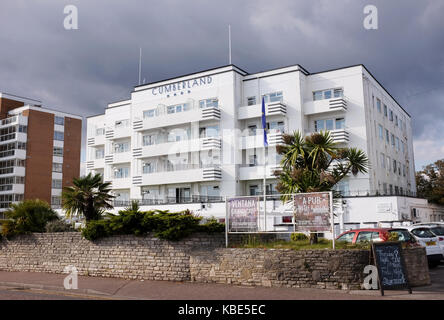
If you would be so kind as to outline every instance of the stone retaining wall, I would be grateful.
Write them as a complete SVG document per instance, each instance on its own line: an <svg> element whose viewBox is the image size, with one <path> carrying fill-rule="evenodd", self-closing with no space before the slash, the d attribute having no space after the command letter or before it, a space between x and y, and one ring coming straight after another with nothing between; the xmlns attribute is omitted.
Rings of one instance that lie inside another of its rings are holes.
<svg viewBox="0 0 444 320"><path fill-rule="evenodd" d="M18 271L64 273L64 268L69 265L75 266L81 275L135 279L208 282L256 286L291 287L311 287L333 289L360 289L364 278L363 270L366 265L374 263L369 258L369 250L301 250L224 248L225 242L224 235L216 235L198 234L178 242L160 240L150 235L142 237L129 235L115 236L98 240L93 242L83 239L80 233L51 233L20 236L10 241L4 239L0 241L0 271ZM412 286L430 284L427 262L424 248L404 250L408 276Z"/></svg>

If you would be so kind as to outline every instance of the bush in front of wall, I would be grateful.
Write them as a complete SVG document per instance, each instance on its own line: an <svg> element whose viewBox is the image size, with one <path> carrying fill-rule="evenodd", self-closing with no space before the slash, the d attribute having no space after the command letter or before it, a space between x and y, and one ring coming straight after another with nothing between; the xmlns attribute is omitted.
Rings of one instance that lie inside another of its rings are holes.
<svg viewBox="0 0 444 320"><path fill-rule="evenodd" d="M47 233L62 232L70 232L75 231L75 230L72 225L68 223L63 220L53 220L55 221L50 221L46 223L45 229Z"/></svg>
<svg viewBox="0 0 444 320"><path fill-rule="evenodd" d="M297 241L308 240L309 238L303 233L292 233L291 236L291 240L293 241Z"/></svg>
<svg viewBox="0 0 444 320"><path fill-rule="evenodd" d="M107 219L96 221L89 221L86 226L82 231L83 236L89 240L95 240L107 236L132 234L138 236L144 235L152 231L156 237L167 240L176 241L186 237L197 232L216 233L225 231L225 225L218 223L215 219L211 219L202 225L201 222L202 218L196 216L188 210L177 212L173 212L157 210L141 212L137 203L132 203L132 205L124 210L119 211L118 215L108 215Z"/></svg>

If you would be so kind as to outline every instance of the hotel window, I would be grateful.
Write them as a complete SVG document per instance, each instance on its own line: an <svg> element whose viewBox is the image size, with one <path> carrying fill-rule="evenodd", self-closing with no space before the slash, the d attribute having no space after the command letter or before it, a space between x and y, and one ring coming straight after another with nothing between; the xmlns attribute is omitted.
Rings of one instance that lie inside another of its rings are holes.
<svg viewBox="0 0 444 320"><path fill-rule="evenodd" d="M273 92L275 93L271 93L263 95L265 103L278 102L282 102L283 100L283 93L281 92Z"/></svg>
<svg viewBox="0 0 444 320"><path fill-rule="evenodd" d="M218 108L218 99L216 98L209 98L211 99L207 99L201 100L199 102L199 107L201 108L205 108L214 107Z"/></svg>
<svg viewBox="0 0 444 320"><path fill-rule="evenodd" d="M248 126L248 135L250 136L254 136L256 135L257 127L256 125L252 125Z"/></svg>
<svg viewBox="0 0 444 320"><path fill-rule="evenodd" d="M55 124L58 125L62 125L63 127L64 123L64 117L55 116L54 121Z"/></svg>
<svg viewBox="0 0 444 320"><path fill-rule="evenodd" d="M395 126L398 126L398 117L399 116L395 115Z"/></svg>
<svg viewBox="0 0 444 320"><path fill-rule="evenodd" d="M220 190L219 186L209 185L204 185L200 187L200 195L202 196L215 197L219 197L220 195Z"/></svg>
<svg viewBox="0 0 444 320"><path fill-rule="evenodd" d="M57 196L52 196L51 199L51 205L55 205L58 206L62 204L62 200L61 197Z"/></svg>
<svg viewBox="0 0 444 320"><path fill-rule="evenodd" d="M314 101L319 100L336 98L343 97L343 89L341 88L337 88L335 89L329 89L317 91L313 92L313 99Z"/></svg>
<svg viewBox="0 0 444 320"><path fill-rule="evenodd" d="M397 150L400 151L400 141L398 137L395 137L396 147Z"/></svg>
<svg viewBox="0 0 444 320"><path fill-rule="evenodd" d="M386 166L387 171L390 171L390 165L391 161L390 157L387 156L387 163L386 161L387 168Z"/></svg>
<svg viewBox="0 0 444 320"><path fill-rule="evenodd" d="M398 162L398 173L401 177L401 164L402 163Z"/></svg>
<svg viewBox="0 0 444 320"><path fill-rule="evenodd" d="M393 119L393 111L391 110L389 110L389 120L392 121L393 121L394 117Z"/></svg>
<svg viewBox="0 0 444 320"><path fill-rule="evenodd" d="M54 131L54 140L63 141L64 139L64 132L56 131Z"/></svg>
<svg viewBox="0 0 444 320"><path fill-rule="evenodd" d="M199 131L200 138L217 137L219 137L219 126L217 125L213 126L209 126L200 128Z"/></svg>
<svg viewBox="0 0 444 320"><path fill-rule="evenodd" d="M251 167L256 166L258 165L257 160L257 155L255 154L251 155L249 155L248 160L249 160L248 165Z"/></svg>
<svg viewBox="0 0 444 320"><path fill-rule="evenodd" d="M129 125L129 119L124 119L126 120L120 120L115 122L115 128L119 128L128 127Z"/></svg>
<svg viewBox="0 0 444 320"><path fill-rule="evenodd" d="M385 168L385 156L382 152L380 155L381 155L381 167L384 168Z"/></svg>
<svg viewBox="0 0 444 320"><path fill-rule="evenodd" d="M251 96L253 97L248 97L247 100L247 105L249 106L256 105L256 96Z"/></svg>
<svg viewBox="0 0 444 320"><path fill-rule="evenodd" d="M384 194L387 194L387 183L383 183L383 190Z"/></svg>
<svg viewBox="0 0 444 320"><path fill-rule="evenodd" d="M378 112L382 113L380 112L382 112L381 107L381 100L379 99L377 99L377 108Z"/></svg>
<svg viewBox="0 0 444 320"><path fill-rule="evenodd" d="M62 180L58 179L53 179L52 182L52 189L62 189Z"/></svg>
<svg viewBox="0 0 444 320"><path fill-rule="evenodd" d="M53 163L52 168L52 172L60 172L58 173L62 172L63 165L61 164L63 163Z"/></svg>
<svg viewBox="0 0 444 320"><path fill-rule="evenodd" d="M388 108L387 110L387 105L384 104L384 116L387 117L388 115L388 111L387 113Z"/></svg>
<svg viewBox="0 0 444 320"><path fill-rule="evenodd" d="M284 122L282 121L273 121L268 123L267 124L267 128L272 131L275 132L283 133L284 131Z"/></svg>
<svg viewBox="0 0 444 320"><path fill-rule="evenodd" d="M153 173L155 171L154 168L154 164L149 162L145 162L143 165L143 173L146 174Z"/></svg>
<svg viewBox="0 0 444 320"><path fill-rule="evenodd" d="M395 146L395 138L394 134L391 134L391 143L394 148Z"/></svg>
<svg viewBox="0 0 444 320"><path fill-rule="evenodd" d="M404 154L405 151L404 142L401 141L401 150Z"/></svg>
<svg viewBox="0 0 444 320"><path fill-rule="evenodd" d="M129 152L129 142L125 142L121 143L115 143L114 146L114 152L117 153L122 153Z"/></svg>
<svg viewBox="0 0 444 320"><path fill-rule="evenodd" d="M114 177L115 179L119 179L128 178L129 176L129 168L127 167L122 167L120 168L116 168L114 171Z"/></svg>
<svg viewBox="0 0 444 320"><path fill-rule="evenodd" d="M61 147L53 147L53 156L58 156L62 157L63 155L63 148Z"/></svg>
<svg viewBox="0 0 444 320"><path fill-rule="evenodd" d="M382 141L384 139L383 134L383 129L382 125L378 124L379 137Z"/></svg>
<svg viewBox="0 0 444 320"><path fill-rule="evenodd" d="M95 155L95 159L103 159L104 157L104 148L98 148L97 150L96 148Z"/></svg>
<svg viewBox="0 0 444 320"><path fill-rule="evenodd" d="M406 175L406 167L404 164L402 167L402 172L404 178Z"/></svg>
<svg viewBox="0 0 444 320"><path fill-rule="evenodd" d="M391 196L393 193L393 185L391 184L389 186L389 190Z"/></svg>
<svg viewBox="0 0 444 320"><path fill-rule="evenodd" d="M145 146L154 145L156 140L156 135L144 135L143 138L143 146Z"/></svg>
<svg viewBox="0 0 444 320"><path fill-rule="evenodd" d="M393 160L393 170L396 175L397 169L397 161L395 160Z"/></svg>
<svg viewBox="0 0 444 320"><path fill-rule="evenodd" d="M345 125L345 119L343 118L337 118L335 119L331 119L315 120L314 123L315 128L315 132L318 132L326 130L333 130L344 129Z"/></svg>
<svg viewBox="0 0 444 320"><path fill-rule="evenodd" d="M258 185L250 185L249 187L249 191L251 196L256 195L260 195L261 193L259 188Z"/></svg>
<svg viewBox="0 0 444 320"><path fill-rule="evenodd" d="M105 128L97 128L96 131L96 136L100 136L105 134Z"/></svg>
<svg viewBox="0 0 444 320"><path fill-rule="evenodd" d="M389 143L390 143L390 137L389 132L386 128L385 130L386 136L386 142Z"/></svg>
<svg viewBox="0 0 444 320"><path fill-rule="evenodd" d="M149 109L151 110L147 110L143 112L143 118L147 118L154 117L155 115L155 110L157 109Z"/></svg>

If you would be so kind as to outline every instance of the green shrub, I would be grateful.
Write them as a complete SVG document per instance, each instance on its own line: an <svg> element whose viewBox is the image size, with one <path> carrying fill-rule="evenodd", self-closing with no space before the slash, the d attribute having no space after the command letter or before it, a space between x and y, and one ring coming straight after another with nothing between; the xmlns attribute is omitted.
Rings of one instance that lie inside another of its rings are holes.
<svg viewBox="0 0 444 320"><path fill-rule="evenodd" d="M294 241L301 241L310 239L307 237L309 236L307 236L303 233L292 233L291 236L291 240Z"/></svg>
<svg viewBox="0 0 444 320"><path fill-rule="evenodd" d="M204 224L200 224L202 219L194 215L188 210L180 212L173 212L157 210L141 212L137 204L134 204L129 208L119 211L118 215L108 215L108 219L97 221L89 221L86 226L82 231L83 236L89 240L95 240L102 237L113 235L132 234L138 236L153 232L155 236L161 239L176 241L188 236L196 232L205 232L210 233L223 232L226 227L222 224L218 223L215 219L211 219Z"/></svg>
<svg viewBox="0 0 444 320"><path fill-rule="evenodd" d="M47 222L45 228L46 232L50 233L59 232L66 232L75 231L72 225L62 220L56 220Z"/></svg>
<svg viewBox="0 0 444 320"><path fill-rule="evenodd" d="M109 220L92 220L87 223L87 224L81 231L84 238L91 241L112 235L112 233L109 226Z"/></svg>
<svg viewBox="0 0 444 320"><path fill-rule="evenodd" d="M2 223L2 233L5 237L10 238L16 235L36 232L40 233L45 232L45 227L47 222L57 220L59 219L55 211L51 209L50 205L46 202L38 199L33 200L26 200L22 202L10 204L11 206L5 213L8 220Z"/></svg>
<svg viewBox="0 0 444 320"><path fill-rule="evenodd" d="M204 232L209 234L216 233L220 233L225 231L225 224L220 223L214 218L210 218L206 223L199 225L199 230L200 232Z"/></svg>

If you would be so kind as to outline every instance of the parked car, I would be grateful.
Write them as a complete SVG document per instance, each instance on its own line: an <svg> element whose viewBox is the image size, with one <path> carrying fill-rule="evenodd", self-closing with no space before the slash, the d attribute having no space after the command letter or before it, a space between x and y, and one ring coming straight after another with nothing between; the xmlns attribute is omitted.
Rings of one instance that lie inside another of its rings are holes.
<svg viewBox="0 0 444 320"><path fill-rule="evenodd" d="M413 235L420 245L426 248L426 252L430 268L431 267L436 267L444 257L443 252L439 243L439 238L432 231L430 226L424 225L413 225L408 227L402 227L408 230Z"/></svg>
<svg viewBox="0 0 444 320"><path fill-rule="evenodd" d="M444 258L444 223L440 222L429 222L431 223L427 223L415 224L415 226L421 225L419 226L429 227L432 232L438 239L438 244L440 247Z"/></svg>
<svg viewBox="0 0 444 320"><path fill-rule="evenodd" d="M409 232L409 231L402 228L366 228L364 229L355 229L347 231L341 234L336 240L355 244L356 243L367 241L372 242L380 242L387 241L387 234L393 233L397 233L399 241L403 242L416 243L416 239Z"/></svg>

